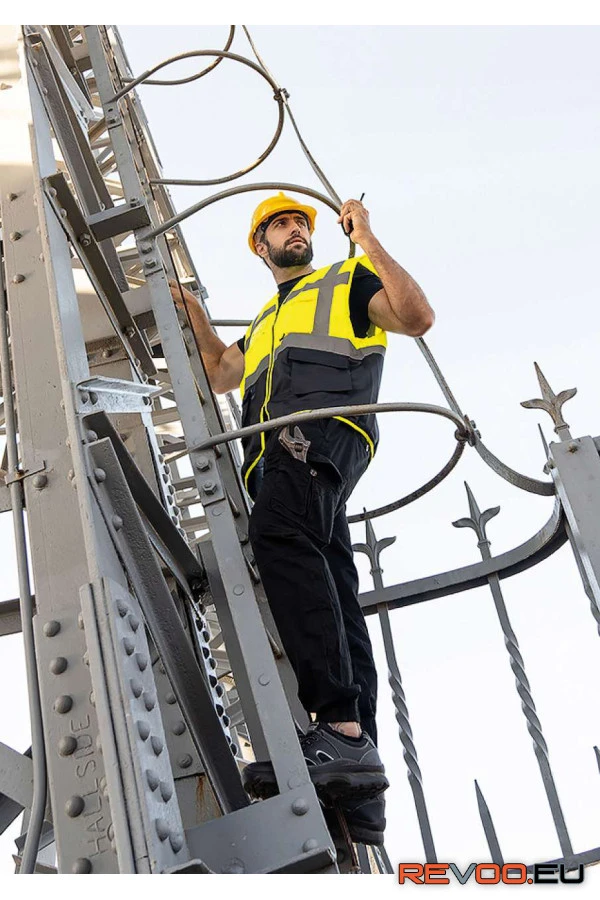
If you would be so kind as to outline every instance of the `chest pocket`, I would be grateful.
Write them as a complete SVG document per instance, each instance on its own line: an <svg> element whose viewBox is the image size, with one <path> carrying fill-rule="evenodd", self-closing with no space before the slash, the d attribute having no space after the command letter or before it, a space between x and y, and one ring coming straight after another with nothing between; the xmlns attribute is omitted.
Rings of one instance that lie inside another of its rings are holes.
<svg viewBox="0 0 600 900"><path fill-rule="evenodd" d="M307 348L290 348L289 357L291 368L291 389L294 394L301 395L316 392L334 393L341 392L351 392L352 384L349 359L338 354Z"/></svg>

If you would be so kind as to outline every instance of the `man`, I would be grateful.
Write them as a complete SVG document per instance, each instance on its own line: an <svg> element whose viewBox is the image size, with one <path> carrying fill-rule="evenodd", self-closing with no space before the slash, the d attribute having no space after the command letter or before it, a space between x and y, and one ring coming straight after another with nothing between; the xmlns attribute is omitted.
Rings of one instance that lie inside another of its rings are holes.
<svg viewBox="0 0 600 900"><path fill-rule="evenodd" d="M369 636L358 600L358 583L345 511L346 502L374 454L379 436L374 415L327 418L264 433L243 441L245 486L255 502L250 521L250 538L265 590L284 646L297 677L299 700L316 722L300 740L313 782L324 802L340 801L354 841L381 844L384 825L382 792L388 785L375 745L376 673ZM254 212L249 237L249 248L270 268L279 293L265 305L246 332L245 338L227 348L214 333L192 294L186 296L193 326L213 390L220 393L241 387L243 426L291 413L327 407L377 402L387 331L419 337L433 324L434 314L418 284L387 253L371 231L368 212L359 201L349 200L342 206L338 223L366 255L315 271L311 265L315 210L282 193L261 203ZM277 792L273 769L269 762L257 762L246 767L243 782L252 796L265 797ZM180 304L179 288L171 285L173 299Z"/></svg>

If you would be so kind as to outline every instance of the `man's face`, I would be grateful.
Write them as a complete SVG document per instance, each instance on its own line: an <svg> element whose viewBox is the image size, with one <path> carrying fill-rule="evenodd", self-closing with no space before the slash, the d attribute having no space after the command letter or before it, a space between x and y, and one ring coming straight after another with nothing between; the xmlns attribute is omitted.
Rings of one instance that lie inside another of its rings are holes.
<svg viewBox="0 0 600 900"><path fill-rule="evenodd" d="M310 263L313 257L313 252L309 228L306 217L300 212L285 212L275 217L269 224L265 233L257 241L257 249L259 244L263 244L267 250L267 257L273 265L283 268L306 265Z"/></svg>

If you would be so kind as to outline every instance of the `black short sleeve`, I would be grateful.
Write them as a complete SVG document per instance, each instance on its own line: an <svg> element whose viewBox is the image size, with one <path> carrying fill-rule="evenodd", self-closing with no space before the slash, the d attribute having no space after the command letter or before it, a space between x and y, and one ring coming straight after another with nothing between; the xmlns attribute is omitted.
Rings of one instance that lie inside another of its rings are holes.
<svg viewBox="0 0 600 900"><path fill-rule="evenodd" d="M359 262L356 267L350 291L349 306L350 317L355 335L360 338L366 337L371 327L371 323L368 316L368 307L371 299L383 286L380 278Z"/></svg>

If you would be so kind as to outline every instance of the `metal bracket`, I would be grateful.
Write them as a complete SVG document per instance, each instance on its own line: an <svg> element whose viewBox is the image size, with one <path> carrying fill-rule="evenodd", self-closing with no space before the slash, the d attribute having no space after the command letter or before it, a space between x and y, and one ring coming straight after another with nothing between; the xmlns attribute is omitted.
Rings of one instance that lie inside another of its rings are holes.
<svg viewBox="0 0 600 900"><path fill-rule="evenodd" d="M77 384L78 400L77 407L79 414L88 414L92 412L103 411L107 413L140 413L148 411L152 402L152 397L160 392L160 388L149 384L102 376L96 376L83 380Z"/></svg>
<svg viewBox="0 0 600 900"><path fill-rule="evenodd" d="M141 204L131 202L89 216L87 222L96 239L102 241L150 224L150 220L147 208Z"/></svg>
<svg viewBox="0 0 600 900"><path fill-rule="evenodd" d="M40 473L46 472L46 465L44 460L40 466L35 467L37 468L22 470L18 470L14 476L10 476L8 472L4 480L7 487L14 483L23 482L25 479Z"/></svg>

